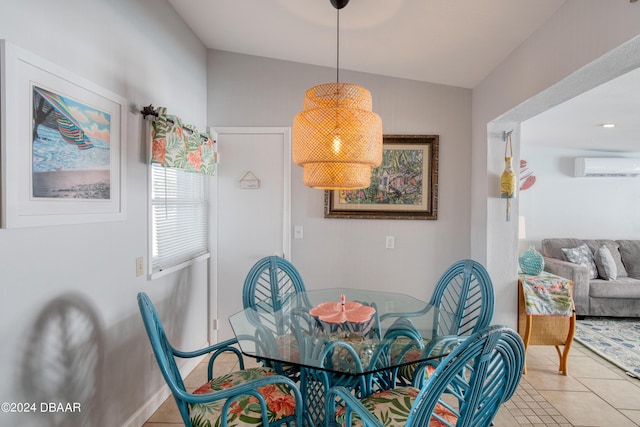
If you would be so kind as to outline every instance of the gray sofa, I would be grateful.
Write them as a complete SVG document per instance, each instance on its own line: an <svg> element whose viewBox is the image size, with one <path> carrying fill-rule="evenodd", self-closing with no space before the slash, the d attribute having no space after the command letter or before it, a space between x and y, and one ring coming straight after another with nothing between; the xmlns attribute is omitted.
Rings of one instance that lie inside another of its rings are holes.
<svg viewBox="0 0 640 427"><path fill-rule="evenodd" d="M640 317L640 240L585 240L570 238L552 238L543 240L541 246L541 253L544 258L546 271L574 281L573 294L577 316ZM597 265L598 277L591 279L589 267L568 261L564 249L576 248L586 243ZM615 263L615 267L608 270L617 273L606 280L601 257L603 252L597 252L603 245L609 250Z"/></svg>

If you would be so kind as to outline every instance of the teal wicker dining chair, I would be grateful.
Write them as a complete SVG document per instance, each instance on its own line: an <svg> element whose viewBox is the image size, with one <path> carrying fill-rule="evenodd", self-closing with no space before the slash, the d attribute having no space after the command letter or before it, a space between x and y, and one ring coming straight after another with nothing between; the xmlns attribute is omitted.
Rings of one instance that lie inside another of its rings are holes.
<svg viewBox="0 0 640 427"><path fill-rule="evenodd" d="M444 317L438 327L442 330L438 332L444 333L448 331L457 330L457 335L466 335L477 331L489 325L493 319L495 300L493 284L487 271L482 264L474 260L466 259L457 262L450 266L441 277L437 284L429 303L447 312L456 313L452 324L448 324Z"/></svg>
<svg viewBox="0 0 640 427"><path fill-rule="evenodd" d="M405 348L401 356L408 360L415 360L420 354L429 355L436 346L454 346L458 344L460 337L465 337L490 325L493 318L495 307L495 299L493 283L486 269L479 262L469 259L456 261L443 274L436 285L430 301L430 306L438 308L442 314L438 316L433 332L439 339L424 343L424 346L415 346L411 349ZM419 386L423 378L414 376L416 365L408 365L398 371L397 378L400 385L406 385L413 384ZM433 370L437 360L428 361L429 370ZM398 323L403 322L407 319L399 319Z"/></svg>
<svg viewBox="0 0 640 427"><path fill-rule="evenodd" d="M200 350L188 352L177 350L169 342L154 306L146 293L140 292L137 298L142 319L160 370L173 395L184 423L186 427L225 426L229 427L253 425L267 427L289 425L302 426L303 414L303 406L301 394L295 383L286 377L278 375L272 369L263 367L244 369L241 353L231 345L236 343L235 339L227 340ZM201 356L211 354L208 372L208 382L191 393L187 392L176 362L176 358L189 358ZM221 353L230 352L237 356L241 370L213 378L213 362Z"/></svg>
<svg viewBox="0 0 640 427"><path fill-rule="evenodd" d="M327 424L332 427L342 426L349 427L458 427L466 426L489 427L502 404L512 397L520 381L524 365L524 344L518 334L512 329L495 325L481 330L469 336L440 362L421 388L406 386L376 393L360 400L344 387L333 387L327 395L325 404L326 418L337 421ZM443 399L445 393L454 395L454 399Z"/></svg>
<svg viewBox="0 0 640 427"><path fill-rule="evenodd" d="M272 316L259 317L259 321L276 336L284 337L291 331L288 317L278 315L283 306L291 298L306 290L301 275L291 262L281 257L275 256L267 256L257 261L252 267L245 278L242 295L244 308L251 308L257 311L276 315ZM294 366L263 361L264 366L272 367L279 373L296 381L299 380L299 369ZM272 343L276 348L279 343Z"/></svg>
<svg viewBox="0 0 640 427"><path fill-rule="evenodd" d="M242 295L244 308L252 308L259 311L265 311L271 313L279 311L284 303L292 296L305 291L305 285L299 272L291 262L278 256L267 256L256 262L249 271L244 282ZM282 324L275 324L271 327L280 333L285 333L282 329L286 326Z"/></svg>

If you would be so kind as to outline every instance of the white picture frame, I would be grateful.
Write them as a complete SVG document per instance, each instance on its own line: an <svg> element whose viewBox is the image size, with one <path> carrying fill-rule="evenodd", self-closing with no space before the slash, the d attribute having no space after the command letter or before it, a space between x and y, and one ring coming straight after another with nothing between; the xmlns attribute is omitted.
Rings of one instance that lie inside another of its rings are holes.
<svg viewBox="0 0 640 427"><path fill-rule="evenodd" d="M43 226L123 220L126 216L126 197L125 184L126 162L126 99L4 40L0 40L0 110L1 222L3 228Z"/></svg>

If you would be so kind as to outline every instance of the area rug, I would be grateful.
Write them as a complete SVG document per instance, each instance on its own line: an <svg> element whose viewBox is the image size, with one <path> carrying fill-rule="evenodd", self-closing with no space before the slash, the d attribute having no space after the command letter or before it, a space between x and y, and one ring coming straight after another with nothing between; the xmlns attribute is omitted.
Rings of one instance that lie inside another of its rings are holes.
<svg viewBox="0 0 640 427"><path fill-rule="evenodd" d="M640 319L624 319L593 317L588 317L577 321L574 339L602 357L624 370L629 375L640 379Z"/></svg>

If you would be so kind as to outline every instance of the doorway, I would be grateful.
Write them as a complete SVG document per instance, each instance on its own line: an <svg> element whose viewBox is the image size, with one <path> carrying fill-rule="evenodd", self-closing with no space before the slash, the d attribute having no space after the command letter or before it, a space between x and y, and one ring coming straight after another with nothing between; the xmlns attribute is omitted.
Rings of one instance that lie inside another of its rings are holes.
<svg viewBox="0 0 640 427"><path fill-rule="evenodd" d="M521 102L511 109L488 121L483 136L486 142L485 163L488 178L493 177L497 180L503 167L504 149L503 132L513 130L513 141L515 158L519 160L521 131L521 123L551 108L640 66L640 35L613 49L528 99ZM517 283L518 233L518 221L505 222L504 200L494 196L487 187L485 205L487 217L483 220L486 225L482 238L473 243L472 254L474 258L485 260L497 290L496 306L506 307L494 316L494 322L507 325L516 325L517 311L515 304L517 300L517 288L512 284ZM515 219L521 212L517 198L512 213ZM474 210L478 211L478 205L474 205ZM483 101L478 101L478 106L482 105ZM528 239L529 245L534 243ZM531 231L527 230L528 238Z"/></svg>
<svg viewBox="0 0 640 427"><path fill-rule="evenodd" d="M254 263L265 256L276 255L290 259L290 230L291 216L290 199L291 151L290 128L219 127L212 129L217 141L219 156L218 174L213 196L214 226L212 248L213 253L212 260L210 295L211 339L222 340L234 337L227 318L242 309L242 289L245 277Z"/></svg>

